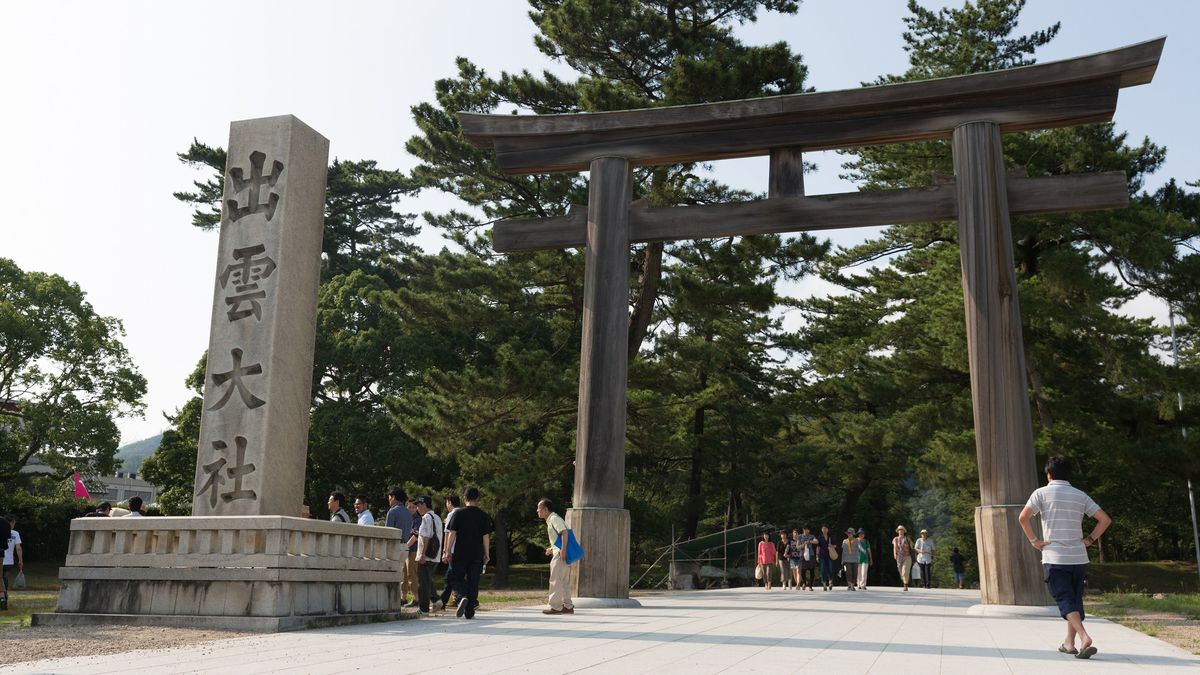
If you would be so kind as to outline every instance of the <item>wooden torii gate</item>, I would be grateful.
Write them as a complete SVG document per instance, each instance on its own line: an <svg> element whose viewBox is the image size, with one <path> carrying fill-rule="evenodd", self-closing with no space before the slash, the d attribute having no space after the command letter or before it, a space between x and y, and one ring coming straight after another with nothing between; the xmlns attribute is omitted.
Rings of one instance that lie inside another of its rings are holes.
<svg viewBox="0 0 1200 675"><path fill-rule="evenodd" d="M1121 172L1024 178L1006 175L1000 134L1111 121L1121 88L1151 82L1166 37L1090 56L986 73L849 90L629 111L537 116L458 114L465 134L477 146L494 150L502 171L514 174L590 171L588 206L562 217L500 222L493 229L493 246L500 253L585 246L586 261L574 495L567 517L588 553L575 577L576 596L619 602L628 598L629 514L623 507L627 368L629 261L631 243L958 219L981 503L975 514L982 596L984 604L1047 605L1037 553L1025 539L1016 517L1039 480L1033 445L1009 215L1118 208L1128 203L1126 177ZM801 152L952 138L955 180L941 186L804 197ZM770 154L770 188L767 200L719 205L631 209L633 166L705 161Z"/></svg>

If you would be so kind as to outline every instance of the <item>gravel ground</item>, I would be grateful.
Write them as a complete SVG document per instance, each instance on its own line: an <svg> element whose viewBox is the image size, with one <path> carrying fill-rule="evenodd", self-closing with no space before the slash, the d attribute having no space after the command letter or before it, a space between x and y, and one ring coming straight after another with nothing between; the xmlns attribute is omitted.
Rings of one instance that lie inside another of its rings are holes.
<svg viewBox="0 0 1200 675"><path fill-rule="evenodd" d="M160 649L184 646L217 640L252 635L246 632L153 627L139 627L132 629L110 626L82 626L78 627L49 627L9 628L0 630L0 664L10 664L25 661L78 656L118 653L146 649Z"/></svg>

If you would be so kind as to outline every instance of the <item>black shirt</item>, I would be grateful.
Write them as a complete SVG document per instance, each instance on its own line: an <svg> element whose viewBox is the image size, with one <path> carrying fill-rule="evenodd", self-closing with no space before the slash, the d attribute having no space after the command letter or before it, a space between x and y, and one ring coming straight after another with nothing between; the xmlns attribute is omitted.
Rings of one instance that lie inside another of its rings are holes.
<svg viewBox="0 0 1200 675"><path fill-rule="evenodd" d="M956 553L950 556L954 572L959 573L964 573L964 566L965 560L963 555Z"/></svg>
<svg viewBox="0 0 1200 675"><path fill-rule="evenodd" d="M483 537L491 532L493 528L491 518L481 509L476 506L467 506L457 510L452 514L446 529L455 533L452 563L468 563L482 560L484 556L483 545Z"/></svg>

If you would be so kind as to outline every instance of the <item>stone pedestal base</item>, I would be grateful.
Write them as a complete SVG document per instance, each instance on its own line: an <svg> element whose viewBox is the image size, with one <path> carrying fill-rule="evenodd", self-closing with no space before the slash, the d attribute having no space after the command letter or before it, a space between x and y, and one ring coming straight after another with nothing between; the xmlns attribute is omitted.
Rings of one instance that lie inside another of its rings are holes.
<svg viewBox="0 0 1200 675"><path fill-rule="evenodd" d="M1029 544L1018 520L1023 505L996 505L976 507L975 519L980 577L981 600L984 605L1010 605L1043 606L1054 604L1045 589L1039 552Z"/></svg>
<svg viewBox="0 0 1200 675"><path fill-rule="evenodd" d="M276 516L235 516L182 518L82 518L72 521L69 555L59 574L62 584L56 614L35 616L38 625L117 623L209 627L272 631L366 620L390 619L399 617L402 549L398 530Z"/></svg>
<svg viewBox="0 0 1200 675"><path fill-rule="evenodd" d="M584 558L574 566L572 581L572 591L575 607L616 607L641 606L638 602L629 598L630 513L623 509L597 508L578 508L567 510L566 520L585 552Z"/></svg>

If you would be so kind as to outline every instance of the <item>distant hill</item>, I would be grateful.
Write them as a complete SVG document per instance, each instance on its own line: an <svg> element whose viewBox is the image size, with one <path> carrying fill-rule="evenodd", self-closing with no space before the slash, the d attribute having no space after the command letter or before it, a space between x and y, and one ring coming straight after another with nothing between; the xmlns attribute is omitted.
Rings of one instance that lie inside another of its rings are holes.
<svg viewBox="0 0 1200 675"><path fill-rule="evenodd" d="M119 447L117 451L116 457L121 463L118 470L125 472L140 472L140 465L143 460L151 455L158 447L164 434L160 433L154 436Z"/></svg>

